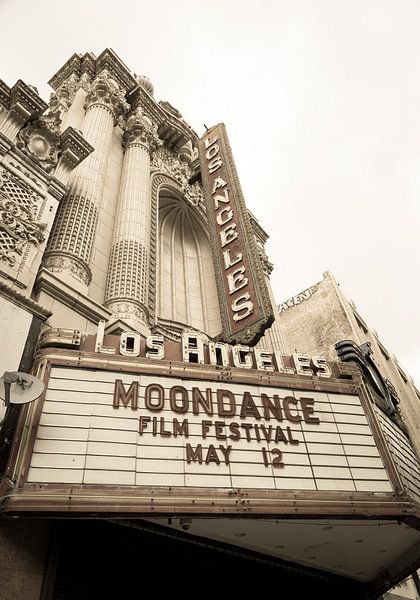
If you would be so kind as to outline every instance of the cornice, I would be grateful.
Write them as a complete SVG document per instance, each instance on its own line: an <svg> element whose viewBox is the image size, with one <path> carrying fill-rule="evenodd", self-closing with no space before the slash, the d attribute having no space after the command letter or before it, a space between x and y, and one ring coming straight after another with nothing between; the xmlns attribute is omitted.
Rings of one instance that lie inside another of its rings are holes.
<svg viewBox="0 0 420 600"><path fill-rule="evenodd" d="M80 67L80 74L81 76L85 75L88 79L92 80L94 78L96 71L96 61L97 59L95 53L86 53L82 56L81 54Z"/></svg>
<svg viewBox="0 0 420 600"><path fill-rule="evenodd" d="M0 134L0 158L7 154L11 148L12 147L12 143L9 138L5 136L1 131Z"/></svg>
<svg viewBox="0 0 420 600"><path fill-rule="evenodd" d="M72 74L78 79L85 73L91 81L92 80L106 70L122 89L124 93L128 93L138 85L134 76L112 49L105 49L97 58L93 53L79 54L75 53L55 75L47 82L56 92L64 82L69 79Z"/></svg>
<svg viewBox="0 0 420 600"><path fill-rule="evenodd" d="M5 106L3 107L8 108L9 106L10 99L10 95L11 91L9 87L4 81L0 79L0 105Z"/></svg>
<svg viewBox="0 0 420 600"><path fill-rule="evenodd" d="M9 109L20 114L23 113L22 117L27 113L29 113L29 118L33 119L39 117L48 108L48 104L28 85L21 80L18 80L15 85L11 88Z"/></svg>
<svg viewBox="0 0 420 600"><path fill-rule="evenodd" d="M72 127L68 127L60 136L61 158L73 169L79 164L90 154L95 150L84 138L80 132Z"/></svg>
<svg viewBox="0 0 420 600"><path fill-rule="evenodd" d="M176 116L161 103L156 102L140 84L129 95L128 100L134 108L141 107L157 126L159 136L170 149L177 151L190 140L196 144L198 140L198 136L195 132L183 119Z"/></svg>
<svg viewBox="0 0 420 600"><path fill-rule="evenodd" d="M108 321L112 313L102 305L82 293L77 291L57 277L45 268L41 268L34 286L35 293L44 292L52 296L77 313L86 318L92 323L96 323L100 320Z"/></svg>
<svg viewBox="0 0 420 600"><path fill-rule="evenodd" d="M9 285L4 281L0 280L0 295L14 304L36 316L42 320L45 321L52 313L30 298L25 296Z"/></svg>
<svg viewBox="0 0 420 600"><path fill-rule="evenodd" d="M111 76L121 87L125 93L128 93L138 85L134 76L127 67L112 49L105 49L96 60L96 76L100 74L102 71L106 70Z"/></svg>
<svg viewBox="0 0 420 600"><path fill-rule="evenodd" d="M105 73L118 84L124 94L127 94L127 100L135 111L139 106L143 108L146 114L157 126L159 138L171 149L177 151L190 140L196 145L198 137L192 128L182 118L181 114L166 101L156 102L144 87L139 83L134 75L112 49L107 48L97 57L92 54L74 54L58 72L50 79L49 83L54 90L58 90L63 83L73 75L79 80L84 72L91 81Z"/></svg>
<svg viewBox="0 0 420 600"><path fill-rule="evenodd" d="M66 81L73 73L79 78L81 74L81 69L82 55L76 53L71 56L63 66L48 82L52 89L57 90L65 80Z"/></svg>

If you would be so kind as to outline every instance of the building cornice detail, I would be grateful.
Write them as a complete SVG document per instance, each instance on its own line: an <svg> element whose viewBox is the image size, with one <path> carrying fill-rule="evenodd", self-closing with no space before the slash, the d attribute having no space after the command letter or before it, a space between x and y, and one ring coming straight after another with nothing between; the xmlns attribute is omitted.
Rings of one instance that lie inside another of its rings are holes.
<svg viewBox="0 0 420 600"><path fill-rule="evenodd" d="M190 140L196 147L198 137L192 128L183 119L180 113L165 101L156 102L150 94L134 75L111 49L106 49L97 57L92 54L74 54L60 70L50 79L49 83L56 93L52 98L54 110L68 109L77 89L81 87L88 92L89 81L94 83L99 78L111 79L119 88L123 96L127 94L127 100L134 110L139 106L143 108L147 116L157 125L158 135L168 147L174 150L178 150ZM112 108L113 114L116 108Z"/></svg>
<svg viewBox="0 0 420 600"><path fill-rule="evenodd" d="M21 308L31 313L42 320L45 321L52 313L40 305L32 299L25 296L9 285L4 281L0 280L0 295Z"/></svg>
<svg viewBox="0 0 420 600"><path fill-rule="evenodd" d="M68 91L74 91L80 87L86 88L86 84L105 71L116 81L125 94L128 93L138 85L134 76L126 66L111 49L106 49L97 57L92 53L79 54L75 53L56 74L52 77L48 83L56 92L60 90L64 84L70 83ZM66 90L62 94L66 96Z"/></svg>
<svg viewBox="0 0 420 600"><path fill-rule="evenodd" d="M100 319L108 321L111 316L111 312L103 306L81 292L77 291L69 285L62 281L55 275L46 269L41 267L36 281L34 289L37 294L42 291L52 296L77 313L86 318L93 323L98 323Z"/></svg>
<svg viewBox="0 0 420 600"><path fill-rule="evenodd" d="M180 117L171 112L165 107L165 103L156 102L142 86L138 85L128 96L128 100L134 108L141 106L149 117L157 126L159 136L167 147L172 150L177 151L189 141L192 141L193 145L197 145L198 136L190 126Z"/></svg>
<svg viewBox="0 0 420 600"><path fill-rule="evenodd" d="M0 105L7 109L9 107L10 95L11 91L9 86L2 80L0 80Z"/></svg>
<svg viewBox="0 0 420 600"><path fill-rule="evenodd" d="M37 118L48 108L48 104L44 101L32 87L26 84L22 80L18 80L15 85L11 88L10 95L9 110L13 112L18 118L21 118L26 121L30 118Z"/></svg>
<svg viewBox="0 0 420 600"><path fill-rule="evenodd" d="M96 75L105 72L116 81L124 92L127 93L134 89L138 84L135 77L127 67L115 53L110 49L105 49L96 60Z"/></svg>
<svg viewBox="0 0 420 600"><path fill-rule="evenodd" d="M95 150L84 138L80 132L72 127L68 127L60 136L60 142L61 154L59 163L59 167L62 160L70 170L72 170L77 166L89 155Z"/></svg>
<svg viewBox="0 0 420 600"><path fill-rule="evenodd" d="M6 109L6 113L0 124L1 133L9 140L13 143L19 131L28 121L37 119L48 107L47 103L42 100L34 88L26 84L22 80L18 80L14 86L10 89L1 81L0 90L1 103Z"/></svg>

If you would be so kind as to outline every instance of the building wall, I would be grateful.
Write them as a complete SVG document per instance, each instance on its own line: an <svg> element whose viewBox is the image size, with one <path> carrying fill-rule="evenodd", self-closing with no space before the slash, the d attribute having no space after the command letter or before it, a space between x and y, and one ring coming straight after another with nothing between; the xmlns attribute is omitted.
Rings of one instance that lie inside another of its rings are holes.
<svg viewBox="0 0 420 600"><path fill-rule="evenodd" d="M50 533L49 521L38 519L4 519L0 520L0 597L9 600L38 600L41 596L41 592L46 564Z"/></svg>
<svg viewBox="0 0 420 600"><path fill-rule="evenodd" d="M375 331L368 326L355 307L347 298L331 273L325 272L323 280L279 305L279 325L287 342L288 352L298 351L310 354L321 354L332 360L338 360L334 345L338 342L347 339L353 340L358 346L369 341L373 352L373 358L383 377L388 379L396 389L400 402L400 407L413 443L420 453L420 423L418 412L420 393L411 378L402 369L393 355L385 347L379 339Z"/></svg>
<svg viewBox="0 0 420 600"><path fill-rule="evenodd" d="M0 329L1 333L0 340L0 376L6 371L17 371L24 348L32 319L32 314L21 307L0 296Z"/></svg>

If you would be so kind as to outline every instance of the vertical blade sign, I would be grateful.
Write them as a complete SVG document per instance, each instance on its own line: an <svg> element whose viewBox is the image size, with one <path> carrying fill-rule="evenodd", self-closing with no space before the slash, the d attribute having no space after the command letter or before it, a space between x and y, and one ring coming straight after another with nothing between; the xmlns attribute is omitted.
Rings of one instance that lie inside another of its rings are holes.
<svg viewBox="0 0 420 600"><path fill-rule="evenodd" d="M199 147L202 179L207 208L212 250L216 274L220 308L222 317L222 332L218 339L233 344L239 343L252 345L256 344L265 331L272 323L274 319L273 310L247 209L245 205L224 124L218 124L206 132L199 142Z"/></svg>

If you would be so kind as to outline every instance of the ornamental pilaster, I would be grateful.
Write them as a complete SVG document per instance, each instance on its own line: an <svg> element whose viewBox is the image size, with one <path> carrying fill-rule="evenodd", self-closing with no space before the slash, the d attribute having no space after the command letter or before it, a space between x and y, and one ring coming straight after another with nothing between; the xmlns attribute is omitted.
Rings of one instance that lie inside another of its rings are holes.
<svg viewBox="0 0 420 600"><path fill-rule="evenodd" d="M106 72L102 71L92 84L85 103L86 113L82 128L83 137L94 148L94 152L73 171L67 196L61 201L43 264L52 271L60 271L64 277L78 283L78 288L85 293L91 281L90 261L104 188L115 123L127 107L122 90L115 81L107 76Z"/></svg>
<svg viewBox="0 0 420 600"><path fill-rule="evenodd" d="M136 330L144 331L148 324L147 308L149 269L151 206L150 173L150 157L160 144L157 134L157 127L138 109L128 117L124 137L125 151L112 249L106 288L105 305L113 312L112 320L124 319Z"/></svg>

